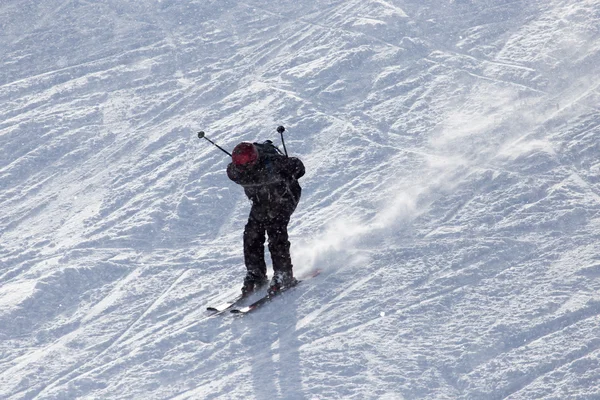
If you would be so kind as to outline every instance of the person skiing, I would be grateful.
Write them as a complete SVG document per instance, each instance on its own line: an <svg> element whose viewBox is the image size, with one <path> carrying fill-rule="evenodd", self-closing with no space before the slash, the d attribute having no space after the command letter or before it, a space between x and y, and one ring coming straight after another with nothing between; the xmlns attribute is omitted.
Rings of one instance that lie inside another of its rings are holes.
<svg viewBox="0 0 600 400"><path fill-rule="evenodd" d="M227 176L234 182L242 186L246 195L252 203L248 219L243 235L244 260L247 271L242 288L242 294L247 295L268 283L266 268L264 243L268 234L268 247L271 257L274 273L268 289L270 294L295 285L298 281L294 278L290 250L290 245L287 228L292 214L295 210L301 197L301 188L297 180L305 174L305 167L300 159L283 155L271 141L267 140L263 143L240 142L232 151L232 161L227 167Z"/></svg>

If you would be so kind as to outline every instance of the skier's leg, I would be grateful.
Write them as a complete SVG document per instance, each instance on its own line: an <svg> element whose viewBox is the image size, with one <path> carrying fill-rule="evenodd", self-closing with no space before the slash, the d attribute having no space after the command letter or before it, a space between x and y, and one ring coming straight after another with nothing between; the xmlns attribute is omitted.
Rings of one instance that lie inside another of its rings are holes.
<svg viewBox="0 0 600 400"><path fill-rule="evenodd" d="M290 252L290 245L287 227L289 221L289 217L279 217L268 224L266 229L269 239L268 246L271 256L274 271L291 271L292 267Z"/></svg>
<svg viewBox="0 0 600 400"><path fill-rule="evenodd" d="M265 234L266 230L264 223L260 219L256 209L252 207L248 221L245 227L243 238L244 244L244 259L247 270L247 275L244 287L248 281L254 281L258 284L263 284L266 280L266 265L264 255Z"/></svg>
<svg viewBox="0 0 600 400"><path fill-rule="evenodd" d="M290 216L285 214L278 216L269 222L266 228L269 239L268 245L273 265L274 275L270 285L270 291L274 291L278 290L282 287L289 286L295 284L295 279L293 276L293 267L290 254L290 245L287 228L289 222Z"/></svg>

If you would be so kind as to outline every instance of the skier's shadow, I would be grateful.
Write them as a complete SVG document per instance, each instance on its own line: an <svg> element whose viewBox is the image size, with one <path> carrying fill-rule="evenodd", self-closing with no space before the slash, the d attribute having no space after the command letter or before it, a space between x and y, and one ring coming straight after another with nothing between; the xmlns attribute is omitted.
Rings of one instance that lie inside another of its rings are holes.
<svg viewBox="0 0 600 400"><path fill-rule="evenodd" d="M275 398L288 399L305 399L302 381L302 372L300 356L300 347L301 343L296 332L298 298L296 294L289 293L267 305L253 314L253 321L249 321L250 327L249 331L254 341L254 345L249 347L254 393L257 399Z"/></svg>

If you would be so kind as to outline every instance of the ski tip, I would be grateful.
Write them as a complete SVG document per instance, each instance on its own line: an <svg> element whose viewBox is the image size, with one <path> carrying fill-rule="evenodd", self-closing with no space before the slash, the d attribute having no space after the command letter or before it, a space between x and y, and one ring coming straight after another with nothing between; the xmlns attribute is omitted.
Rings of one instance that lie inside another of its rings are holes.
<svg viewBox="0 0 600 400"><path fill-rule="evenodd" d="M251 306L247 306L239 309L234 309L230 310L231 313L236 314L245 314L255 309L256 307Z"/></svg>
<svg viewBox="0 0 600 400"><path fill-rule="evenodd" d="M215 308L213 307L207 307L206 311L207 310L208 311L215 312L219 311Z"/></svg>

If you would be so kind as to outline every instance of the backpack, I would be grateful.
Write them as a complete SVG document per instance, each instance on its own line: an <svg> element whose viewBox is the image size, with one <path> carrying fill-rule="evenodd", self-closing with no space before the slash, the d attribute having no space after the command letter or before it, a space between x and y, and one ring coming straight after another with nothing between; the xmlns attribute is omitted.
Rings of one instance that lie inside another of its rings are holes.
<svg viewBox="0 0 600 400"><path fill-rule="evenodd" d="M274 158L278 156L284 156L277 146L275 146L271 140L267 140L262 143L253 143L256 147L259 153L259 156L265 157L266 159L270 159Z"/></svg>

